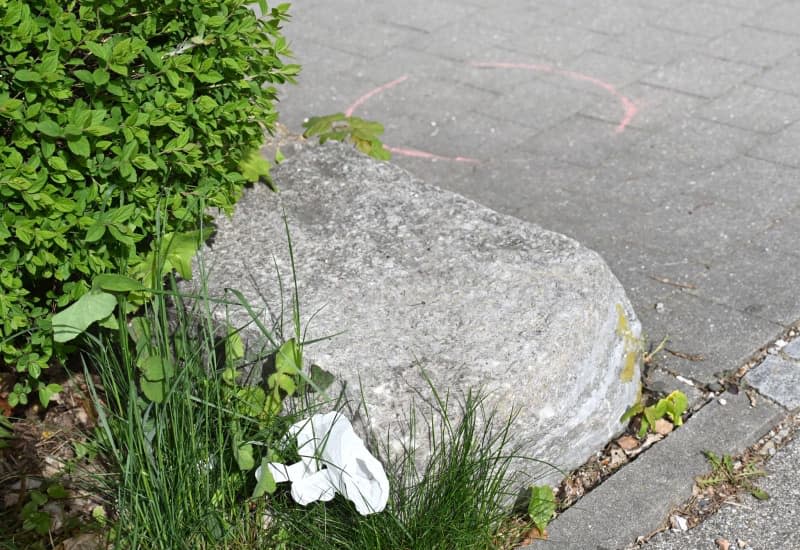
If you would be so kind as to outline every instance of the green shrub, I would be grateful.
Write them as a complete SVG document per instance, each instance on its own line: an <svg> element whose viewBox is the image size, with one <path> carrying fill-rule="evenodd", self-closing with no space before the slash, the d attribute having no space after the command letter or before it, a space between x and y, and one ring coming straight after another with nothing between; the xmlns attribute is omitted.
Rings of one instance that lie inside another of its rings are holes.
<svg viewBox="0 0 800 550"><path fill-rule="evenodd" d="M27 393L38 389L44 401L49 391L39 379L43 368L66 357L68 349L53 342L49 316L85 294L94 275L107 272L125 273L149 285L159 276L154 266L163 265L189 277L189 264L201 237L196 227L208 207L230 212L245 184L267 177L269 165L257 154L265 133L275 125L275 85L292 80L299 67L282 63L282 57L289 54L280 26L287 17L288 3L270 8L261 0L261 20L240 0L0 0L0 305L0 370L22 372L9 400L14 404L27 402ZM173 238L175 245L155 256L153 235L159 233Z"/></svg>

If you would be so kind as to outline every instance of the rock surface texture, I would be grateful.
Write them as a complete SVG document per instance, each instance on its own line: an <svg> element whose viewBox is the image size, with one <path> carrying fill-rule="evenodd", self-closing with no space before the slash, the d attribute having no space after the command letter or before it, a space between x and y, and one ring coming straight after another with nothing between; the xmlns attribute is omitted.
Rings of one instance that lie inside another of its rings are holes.
<svg viewBox="0 0 800 550"><path fill-rule="evenodd" d="M524 454L568 470L579 465L624 428L618 420L640 390L640 327L622 287L599 255L567 237L493 211L463 197L425 184L392 164L374 161L339 143L322 146L302 146L272 173L280 194L261 186L247 190L232 219L220 218L218 235L203 254L210 295L221 295L228 286L240 290L253 305L274 318L290 305L292 278L284 219L284 210L294 250L297 285L307 340L337 335L306 347L306 357L346 381L347 396L357 401L363 391L373 430L385 437L387 428L397 442L406 437L403 422L412 403L431 399L423 371L441 395L459 396L471 388L485 392L488 405L502 415L519 410L513 429L513 444L519 444ZM531 461L526 473L552 483L561 479L560 473ZM234 322L248 320L243 311L228 311ZM286 314L285 337L291 336L291 314ZM278 272L284 287L284 297L279 296ZM245 333L251 346L255 332Z"/></svg>

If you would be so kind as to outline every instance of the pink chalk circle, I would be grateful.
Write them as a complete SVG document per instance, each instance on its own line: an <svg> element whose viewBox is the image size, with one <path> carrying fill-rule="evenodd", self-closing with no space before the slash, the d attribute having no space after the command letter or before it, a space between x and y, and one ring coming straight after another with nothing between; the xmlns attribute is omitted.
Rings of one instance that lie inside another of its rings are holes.
<svg viewBox="0 0 800 550"><path fill-rule="evenodd" d="M501 62L470 62L469 65L478 68L509 69L534 71L559 75L575 80L589 83L605 91L613 96L621 103L623 110L623 115L615 129L616 134L623 132L637 114L638 109L632 100L618 91L616 87L609 83L586 74L563 69L547 64L536 64ZM469 163L481 163L478 159L462 156L445 156L412 148L384 145L386 149L394 154L414 158ZM389 90L408 80L410 75L405 75L375 88L362 95L345 110L345 116L352 116L356 110L373 97Z"/></svg>
<svg viewBox="0 0 800 550"><path fill-rule="evenodd" d="M609 83L589 75L573 71L562 69L546 64L505 63L501 62L470 62L471 66L479 68L519 69L560 75L574 80L586 82L599 88L607 92L619 100L623 108L624 113L619 123L615 129L616 134L623 132L637 114L638 109L632 100L618 91L616 87Z"/></svg>

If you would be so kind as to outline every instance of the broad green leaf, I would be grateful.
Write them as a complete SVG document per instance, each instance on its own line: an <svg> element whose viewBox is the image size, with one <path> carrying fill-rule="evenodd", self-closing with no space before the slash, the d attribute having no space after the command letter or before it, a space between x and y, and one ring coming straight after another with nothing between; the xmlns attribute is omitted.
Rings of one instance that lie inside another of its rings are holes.
<svg viewBox="0 0 800 550"><path fill-rule="evenodd" d="M262 157L258 149L253 149L242 161L239 167L243 177L250 182L257 182L261 177L268 178L270 171L270 165L268 161Z"/></svg>
<svg viewBox="0 0 800 550"><path fill-rule="evenodd" d="M174 376L174 365L169 359L156 355L150 355L141 360L137 364L143 375L149 381L153 381L166 380Z"/></svg>
<svg viewBox="0 0 800 550"><path fill-rule="evenodd" d="M183 279L190 280L192 275L191 268L191 261L197 251L200 244L200 231L193 231L191 232L165 235L166 249L166 259L176 270Z"/></svg>
<svg viewBox="0 0 800 550"><path fill-rule="evenodd" d="M48 163L50 167L58 171L67 171L68 167L66 161L62 157L58 156L53 156L48 159Z"/></svg>
<svg viewBox="0 0 800 550"><path fill-rule="evenodd" d="M335 380L335 376L321 367L313 363L310 368L310 379L311 381L318 391L325 391Z"/></svg>
<svg viewBox="0 0 800 550"><path fill-rule="evenodd" d="M76 139L68 139L67 144L70 150L75 154L82 157L89 157L91 153L91 148L88 140L85 136L81 136Z"/></svg>
<svg viewBox="0 0 800 550"><path fill-rule="evenodd" d="M132 159L132 163L137 167L144 170L157 170L158 166L155 161L150 158L149 156L141 154L142 155L138 155Z"/></svg>
<svg viewBox="0 0 800 550"><path fill-rule="evenodd" d="M110 77L108 72L101 68L97 68L91 73L91 77L94 84L98 86L102 86L109 82Z"/></svg>
<svg viewBox="0 0 800 550"><path fill-rule="evenodd" d="M49 384L41 384L38 390L39 397L41 405L46 408L48 406L51 399L55 394L59 393L62 389L61 385L54 383Z"/></svg>
<svg viewBox="0 0 800 550"><path fill-rule="evenodd" d="M19 69L14 74L14 78L21 82L41 82L42 78L40 74L34 71L29 70L25 69Z"/></svg>
<svg viewBox="0 0 800 550"><path fill-rule="evenodd" d="M54 315L52 321L55 341L61 343L70 341L82 333L94 323L103 319L111 314L117 304L116 296L103 292L89 292L83 296L76 302L64 310Z"/></svg>
<svg viewBox="0 0 800 550"><path fill-rule="evenodd" d="M556 507L555 495L552 488L548 486L533 486L531 489L531 499L528 508L528 513L534 524L540 532L544 531L555 513Z"/></svg>
<svg viewBox="0 0 800 550"><path fill-rule="evenodd" d="M203 113L209 113L219 106L216 101L207 95L199 96L195 101L199 110Z"/></svg>
<svg viewBox="0 0 800 550"><path fill-rule="evenodd" d="M132 278L123 275L115 274L102 274L95 277L93 281L93 287L110 292L119 292L124 293L145 290L145 287L138 281Z"/></svg>
<svg viewBox="0 0 800 550"><path fill-rule="evenodd" d="M48 496L53 499L61 499L68 498L69 494L63 486L59 484L55 484L47 487L46 491Z"/></svg>
<svg viewBox="0 0 800 550"><path fill-rule="evenodd" d="M302 365L298 364L299 352L294 338L288 340L281 346L276 355L276 369L277 373L284 373L292 375L296 375L300 372Z"/></svg>
<svg viewBox="0 0 800 550"><path fill-rule="evenodd" d="M162 403L165 395L165 380L151 381L147 380L144 376L140 376L140 386L143 393L147 399L155 403Z"/></svg>
<svg viewBox="0 0 800 550"><path fill-rule="evenodd" d="M226 355L229 360L235 361L244 357L244 345L240 333L234 331L229 333L226 339Z"/></svg>
<svg viewBox="0 0 800 550"><path fill-rule="evenodd" d="M689 405L687 396L683 392L676 390L669 394L665 399L666 403L667 403L666 412L673 424L677 426L682 425L682 415L687 410Z"/></svg>
<svg viewBox="0 0 800 550"><path fill-rule="evenodd" d="M277 487L274 477L268 467L270 460L267 458L262 459L259 471L260 475L258 479L251 498L259 498L266 494L273 494Z"/></svg>
<svg viewBox="0 0 800 550"><path fill-rule="evenodd" d="M255 461L253 453L253 446L250 444L243 444L235 447L236 459L238 466L241 471L251 471L255 466Z"/></svg>
<svg viewBox="0 0 800 550"><path fill-rule="evenodd" d="M101 222L97 222L90 226L84 239L85 242L90 243L95 242L101 239L105 233L106 229L106 225Z"/></svg>
<svg viewBox="0 0 800 550"><path fill-rule="evenodd" d="M63 130L57 123L50 119L46 118L37 124L37 130L46 135L52 137L56 138L60 138L64 136Z"/></svg>

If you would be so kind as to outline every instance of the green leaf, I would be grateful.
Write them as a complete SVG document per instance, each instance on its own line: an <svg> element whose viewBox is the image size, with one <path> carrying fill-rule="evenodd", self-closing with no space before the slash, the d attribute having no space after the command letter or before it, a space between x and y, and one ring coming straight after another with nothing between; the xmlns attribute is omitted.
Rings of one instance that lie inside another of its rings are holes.
<svg viewBox="0 0 800 550"><path fill-rule="evenodd" d="M144 170L157 170L158 166L155 161L148 156L143 154L138 155L132 159L132 163L137 167Z"/></svg>
<svg viewBox="0 0 800 550"><path fill-rule="evenodd" d="M54 484L47 487L47 494L50 498L55 499L61 499L68 498L69 494L62 485L58 484Z"/></svg>
<svg viewBox="0 0 800 550"><path fill-rule="evenodd" d="M108 72L101 68L97 68L91 73L91 77L93 82L96 86L102 86L109 82L110 76Z"/></svg>
<svg viewBox="0 0 800 550"><path fill-rule="evenodd" d="M39 132L50 137L59 138L63 137L64 135L63 129L55 122L48 118L46 118L39 122L36 127Z"/></svg>
<svg viewBox="0 0 800 550"><path fill-rule="evenodd" d="M233 331L229 333L226 339L226 357L230 360L234 361L244 357L244 345L241 336L238 332Z"/></svg>
<svg viewBox="0 0 800 550"><path fill-rule="evenodd" d="M755 498L759 500L767 500L770 498L768 493L764 490L753 486L750 490L750 494Z"/></svg>
<svg viewBox="0 0 800 550"><path fill-rule="evenodd" d="M256 182L262 178L268 178L270 171L270 165L268 161L262 157L258 149L253 149L242 161L239 167L243 177L250 182Z"/></svg>
<svg viewBox="0 0 800 550"><path fill-rule="evenodd" d="M29 70L25 69L19 69L14 74L14 78L21 82L41 82L42 78L40 74L34 71Z"/></svg>
<svg viewBox="0 0 800 550"><path fill-rule="evenodd" d="M85 158L90 156L91 152L91 148L88 140L85 136L81 136L76 139L69 139L67 142L69 148L73 153L77 155Z"/></svg>
<svg viewBox="0 0 800 550"><path fill-rule="evenodd" d="M620 419L620 422L623 423L627 422L635 416L643 412L644 408L644 403L640 400L635 403L629 407L625 412Z"/></svg>
<svg viewBox="0 0 800 550"><path fill-rule="evenodd" d="M277 486L274 477L268 467L269 461L268 457L261 460L260 475L258 479L251 498L259 498L266 494L273 494L277 488Z"/></svg>
<svg viewBox="0 0 800 550"><path fill-rule="evenodd" d="M62 389L61 385L54 383L49 384L40 384L38 391L40 402L43 408L47 408L51 399L55 394L59 393Z"/></svg>
<svg viewBox="0 0 800 550"><path fill-rule="evenodd" d="M288 340L281 346L276 355L276 369L277 373L283 373L293 375L297 375L300 371L302 366L298 360L300 356L300 353L294 338Z"/></svg>
<svg viewBox="0 0 800 550"><path fill-rule="evenodd" d="M96 242L102 238L105 233L106 229L106 225L103 223L98 221L88 228L84 241L88 243Z"/></svg>
<svg viewBox="0 0 800 550"><path fill-rule="evenodd" d="M58 171L67 171L68 167L66 161L62 157L58 156L53 156L48 159L48 163L50 167Z"/></svg>
<svg viewBox="0 0 800 550"><path fill-rule="evenodd" d="M129 277L117 274L102 274L95 277L93 281L93 287L104 291L125 293L146 290L141 282Z"/></svg>
<svg viewBox="0 0 800 550"><path fill-rule="evenodd" d="M540 532L544 531L555 513L556 507L555 495L551 487L547 486L533 486L531 489L531 498L528 508L528 513L534 524Z"/></svg>
<svg viewBox="0 0 800 550"><path fill-rule="evenodd" d="M664 400L666 403L666 413L674 425L678 426L682 425L682 415L687 410L689 405L687 396L682 392L677 390L670 393Z"/></svg>
<svg viewBox="0 0 800 550"><path fill-rule="evenodd" d="M190 280L192 276L191 267L191 261L197 251L200 244L200 231L193 231L191 232L165 235L164 241L167 242L166 259L176 270L183 279Z"/></svg>
<svg viewBox="0 0 800 550"><path fill-rule="evenodd" d="M235 447L236 459L238 466L241 471L251 471L255 466L255 460L253 454L253 446L250 444L243 444Z"/></svg>
<svg viewBox="0 0 800 550"><path fill-rule="evenodd" d="M197 98L195 102L198 108L201 112L206 114L209 113L218 107L217 101L206 95L204 95Z"/></svg>
<svg viewBox="0 0 800 550"><path fill-rule="evenodd" d="M335 380L335 376L321 367L313 363L310 368L310 379L317 391L325 391Z"/></svg>
<svg viewBox="0 0 800 550"><path fill-rule="evenodd" d="M76 302L64 310L52 316L52 323L54 334L54 340L59 343L68 342L84 332L92 324L103 319L111 314L117 304L116 296L103 292L89 292L83 296Z"/></svg>
<svg viewBox="0 0 800 550"><path fill-rule="evenodd" d="M170 379L174 374L174 365L169 359L156 355L150 355L141 360L137 364L145 379L152 382Z"/></svg>
<svg viewBox="0 0 800 550"><path fill-rule="evenodd" d="M151 381L147 380L143 375L139 379L142 392L147 399L155 403L162 403L165 396L165 380Z"/></svg>

